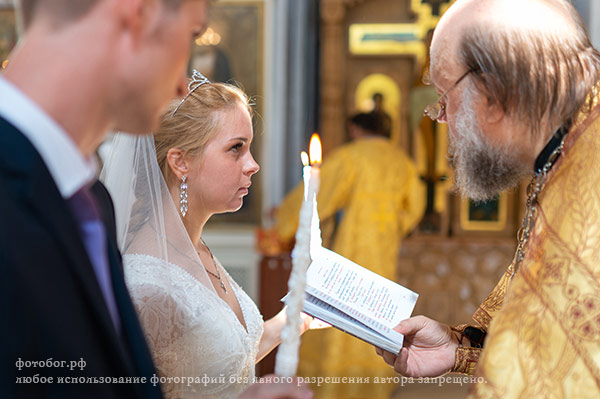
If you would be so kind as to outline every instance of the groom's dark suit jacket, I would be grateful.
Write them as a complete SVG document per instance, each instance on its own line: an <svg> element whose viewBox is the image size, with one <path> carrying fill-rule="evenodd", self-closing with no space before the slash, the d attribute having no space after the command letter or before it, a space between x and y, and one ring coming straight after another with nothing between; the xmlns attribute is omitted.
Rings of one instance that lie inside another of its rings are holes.
<svg viewBox="0 0 600 399"><path fill-rule="evenodd" d="M156 371L124 281L121 257L117 249L113 204L102 183L96 183L92 189L100 208L103 220L107 229L110 265L115 296L122 321L122 334L117 334L110 317L74 217L67 203L63 198L42 159L27 138L12 125L0 117L0 398L104 398L161 398L160 388L149 381ZM136 383L132 377L146 377L147 384Z"/></svg>

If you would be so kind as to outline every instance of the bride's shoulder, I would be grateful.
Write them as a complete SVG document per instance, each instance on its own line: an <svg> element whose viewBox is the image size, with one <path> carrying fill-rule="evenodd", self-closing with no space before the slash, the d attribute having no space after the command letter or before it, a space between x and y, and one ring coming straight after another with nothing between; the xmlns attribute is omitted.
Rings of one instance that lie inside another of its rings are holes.
<svg viewBox="0 0 600 399"><path fill-rule="evenodd" d="M125 254L123 257L123 263L126 280L131 283L150 280L155 281L165 281L166 278L172 278L174 270L166 260L147 254L137 254Z"/></svg>
<svg viewBox="0 0 600 399"><path fill-rule="evenodd" d="M186 271L177 265L166 260L149 254L131 253L123 255L124 271L126 282L130 290L138 288L141 286L155 286L155 289L165 289L173 295L180 295L184 297L203 289L202 283L200 284Z"/></svg>
<svg viewBox="0 0 600 399"><path fill-rule="evenodd" d="M147 254L130 253L123 256L123 264L126 270L129 269L138 269L142 267L147 267L159 269L168 267L168 263L166 260Z"/></svg>

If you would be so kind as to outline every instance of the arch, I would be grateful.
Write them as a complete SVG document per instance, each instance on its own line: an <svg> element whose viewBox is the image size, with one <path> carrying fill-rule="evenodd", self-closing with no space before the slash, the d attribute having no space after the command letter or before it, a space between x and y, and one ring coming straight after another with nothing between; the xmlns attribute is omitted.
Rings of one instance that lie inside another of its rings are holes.
<svg viewBox="0 0 600 399"><path fill-rule="evenodd" d="M360 81L356 88L354 98L354 106L357 111L364 112L369 112L373 110L374 104L372 98L375 93L381 93L384 99L383 108L385 112L389 115L392 121L391 140L397 144L400 140L400 123L399 112L401 104L401 92L396 81L386 74L379 73L375 73L367 76Z"/></svg>

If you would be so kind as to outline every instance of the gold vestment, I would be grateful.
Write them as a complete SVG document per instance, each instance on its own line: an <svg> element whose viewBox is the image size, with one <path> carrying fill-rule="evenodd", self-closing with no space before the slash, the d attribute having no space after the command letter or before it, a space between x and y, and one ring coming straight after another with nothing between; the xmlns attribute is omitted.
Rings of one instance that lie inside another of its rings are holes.
<svg viewBox="0 0 600 399"><path fill-rule="evenodd" d="M474 315L474 320L489 332L475 374L485 381L475 384L469 397L476 398L551 398L600 398L600 118L600 107L596 107L588 114L581 114L566 137L562 154L549 173L545 185L538 198L536 219L519 269L511 281L512 265Z"/></svg>

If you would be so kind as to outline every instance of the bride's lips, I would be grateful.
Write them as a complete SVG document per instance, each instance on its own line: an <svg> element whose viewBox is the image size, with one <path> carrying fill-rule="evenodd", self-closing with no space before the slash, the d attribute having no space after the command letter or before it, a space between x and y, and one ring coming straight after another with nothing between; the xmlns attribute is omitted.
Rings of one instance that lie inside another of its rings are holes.
<svg viewBox="0 0 600 399"><path fill-rule="evenodd" d="M251 183L245 186L240 188L238 191L242 192L244 194L248 194L248 190L251 185Z"/></svg>

